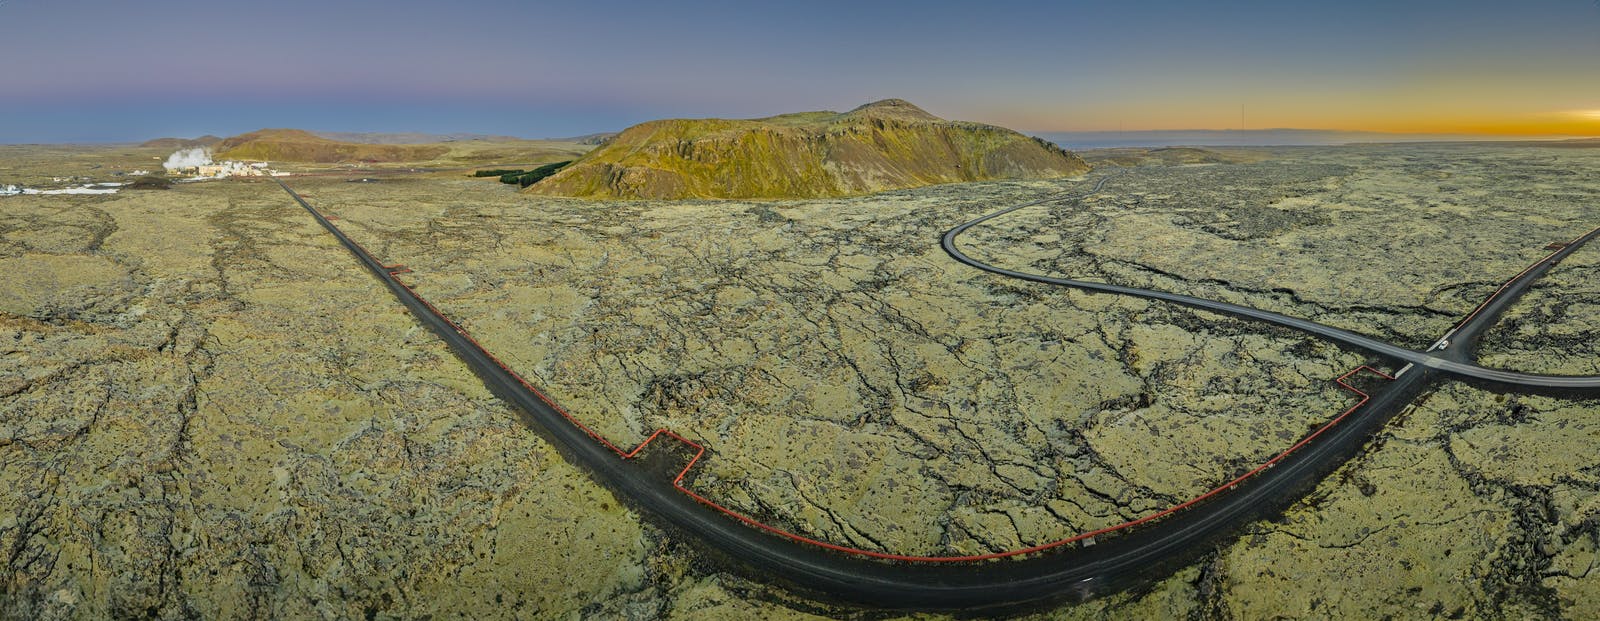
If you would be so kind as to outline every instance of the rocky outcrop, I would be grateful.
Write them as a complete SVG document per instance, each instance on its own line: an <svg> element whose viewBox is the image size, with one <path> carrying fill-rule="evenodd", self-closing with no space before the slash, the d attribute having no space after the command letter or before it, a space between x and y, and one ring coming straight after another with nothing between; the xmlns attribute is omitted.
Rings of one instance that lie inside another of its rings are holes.
<svg viewBox="0 0 1600 621"><path fill-rule="evenodd" d="M1090 169L1082 159L1048 142L996 126L940 119L903 100L891 99L865 105L847 113L809 112L753 120L677 119L647 122L627 129L562 172L527 189L530 193L591 198L660 199L711 198L805 198L843 196L945 183L1002 179L1041 179L1074 175Z"/></svg>

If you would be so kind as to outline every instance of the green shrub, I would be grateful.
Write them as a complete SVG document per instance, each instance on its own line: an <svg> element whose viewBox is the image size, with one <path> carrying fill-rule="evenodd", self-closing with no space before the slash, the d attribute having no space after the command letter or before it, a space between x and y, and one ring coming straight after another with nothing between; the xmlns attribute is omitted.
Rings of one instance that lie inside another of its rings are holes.
<svg viewBox="0 0 1600 621"><path fill-rule="evenodd" d="M537 182L554 174L572 162L570 160L550 164L539 167L522 175L518 176L517 181L521 187L527 187Z"/></svg>
<svg viewBox="0 0 1600 621"><path fill-rule="evenodd" d="M159 175L146 175L135 178L133 181L127 183L123 188L131 190L167 190L171 188L172 184L165 176Z"/></svg>
<svg viewBox="0 0 1600 621"><path fill-rule="evenodd" d="M512 170L489 170L476 172L474 176L487 177L497 173L501 183L510 184L517 184L521 187L526 187L553 174L572 162L569 160L541 166L530 171Z"/></svg>

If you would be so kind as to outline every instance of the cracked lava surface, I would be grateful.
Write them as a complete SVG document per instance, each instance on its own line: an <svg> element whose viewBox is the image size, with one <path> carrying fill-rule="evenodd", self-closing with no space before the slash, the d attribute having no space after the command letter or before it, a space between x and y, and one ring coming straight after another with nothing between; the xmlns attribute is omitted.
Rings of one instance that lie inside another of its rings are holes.
<svg viewBox="0 0 1600 621"><path fill-rule="evenodd" d="M437 177L354 184L323 178L294 184L377 256L411 266L407 280L505 361L614 443L628 446L667 426L714 449L688 484L731 507L817 539L900 553L970 554L1017 548L1124 521L1183 500L1263 461L1354 401L1332 381L1366 359L1294 333L1173 306L1009 283L955 264L936 245L942 230L997 206L1072 187L1081 180L943 186L850 199L797 202L596 203L530 198L486 182ZM105 197L0 198L0 529L6 616L484 615L667 617L803 616L836 612L705 567L628 511L525 429L272 184L219 183ZM1245 163L1138 167L1094 198L1024 210L964 238L968 250L1004 267L1203 295L1313 319L1420 348L1555 241L1600 221L1593 199L1596 151L1473 147L1259 149ZM1594 617L1600 597L1598 403L1483 392L1446 381L1281 520L1258 523L1212 557L1148 588L1042 614L1055 617L1469 615ZM1483 363L1534 372L1594 373L1593 250L1584 249L1554 270L1485 337Z"/></svg>

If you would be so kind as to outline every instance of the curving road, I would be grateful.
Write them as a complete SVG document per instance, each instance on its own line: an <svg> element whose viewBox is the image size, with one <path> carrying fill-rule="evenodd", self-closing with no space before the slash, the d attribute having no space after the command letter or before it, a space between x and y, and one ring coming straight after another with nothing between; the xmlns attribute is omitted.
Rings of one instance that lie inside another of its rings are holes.
<svg viewBox="0 0 1600 621"><path fill-rule="evenodd" d="M1483 367L1466 361L1466 356L1453 354L1469 348L1440 349L1438 341L1430 350L1421 352L1328 325L1251 307L1167 292L1033 274L1006 269L977 260L961 251L957 244L958 237L972 227L1025 208L1072 198L1081 198L1098 193L1117 174L1101 178L1089 192L1074 196L1054 196L1010 207L964 223L946 232L941 241L944 250L957 261L984 271L1023 280L1090 291L1148 298L1269 323L1309 333L1347 347L1363 350L1394 361L1437 369L1459 378L1477 383L1517 389L1600 394L1600 376L1561 376L1530 374ZM1530 285L1558 262L1600 234L1597 227L1536 263L1504 285L1440 341L1465 338L1474 342ZM1434 354L1435 349L1452 355Z"/></svg>
<svg viewBox="0 0 1600 621"><path fill-rule="evenodd" d="M1361 448L1386 421L1446 372L1471 377L1494 371L1427 353L1420 353L1327 326L1251 308L1161 292L1040 276L1006 270L975 261L955 248L955 238L973 226L1027 206L1066 198L1059 196L1012 207L958 226L944 236L945 249L963 263L1002 275L1036 282L1158 299L1296 328L1417 365L1368 395L1353 388L1362 401L1268 463L1186 504L1128 523L1028 549L974 557L910 557L855 550L794 535L736 513L681 486L693 460L673 477L647 459L632 459L663 434L704 452L694 443L664 429L627 453L581 425L482 347L473 338L394 275L405 268L385 265L345 234L280 179L274 181L371 271L422 324L438 335L492 392L514 407L527 424L625 501L672 533L696 541L709 558L816 597L877 608L982 612L1013 610L1092 596L1152 580L1206 552L1211 544L1247 522L1281 512ZM1490 320L1521 291L1509 283L1456 331ZM1551 379L1511 373L1514 381ZM1531 268L1516 280L1538 277ZM1095 536L1119 531L1102 542ZM1600 378L1571 378L1600 384ZM1093 191L1098 192L1108 180L1100 179Z"/></svg>

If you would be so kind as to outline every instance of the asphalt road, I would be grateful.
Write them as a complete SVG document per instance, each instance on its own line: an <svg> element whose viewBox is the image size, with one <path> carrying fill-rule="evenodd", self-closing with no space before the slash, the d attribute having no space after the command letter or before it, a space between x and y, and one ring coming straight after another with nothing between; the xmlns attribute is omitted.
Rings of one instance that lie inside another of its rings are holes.
<svg viewBox="0 0 1600 621"><path fill-rule="evenodd" d="M875 608L910 610L953 610L982 613L1026 609L1121 590L1161 577L1195 559L1245 523L1280 513L1362 448L1366 440L1449 368L1441 356L1416 352L1326 326L1255 309L1167 293L1038 276L996 268L969 258L954 247L955 237L972 226L1024 207L1065 198L1060 196L1012 207L961 225L944 236L945 247L961 262L1002 275L1050 284L1164 300L1296 328L1399 360L1419 362L1416 368L1372 391L1369 398L1319 431L1314 439L1279 458L1269 467L1192 506L1104 538L1073 541L1047 551L979 562L889 561L828 549L747 524L674 487L670 472L650 466L652 459L630 460L565 416L555 405L505 367L460 328L394 276L392 272L280 180L276 182L376 276L417 319L447 343L492 392L510 404L530 426L624 501L670 533L689 541L709 559L765 582L776 583L817 598ZM1502 308L1521 291L1501 291ZM1460 362L1465 376L1481 368ZM1477 314L1488 321L1495 311L1487 309Z"/></svg>
<svg viewBox="0 0 1600 621"><path fill-rule="evenodd" d="M1472 383L1506 389L1540 392L1600 394L1600 376L1561 376L1530 374L1483 367L1467 361L1468 357L1446 348L1417 351L1367 336L1308 320L1250 307L1167 292L1033 274L999 267L977 260L960 250L956 239L970 228L1025 208L1098 193L1116 174L1102 177L1088 193L1067 197L1058 195L1006 208L964 223L946 232L941 241L944 250L957 261L984 271L1017 279L1096 292L1148 298L1278 325L1312 334L1346 347L1366 351L1392 361L1436 369ZM1596 228L1543 259L1505 285L1476 312L1442 338L1458 342L1465 338L1473 343L1535 280L1564 258L1600 234L1600 228Z"/></svg>

